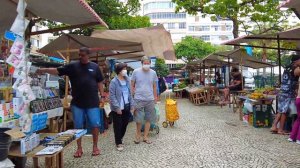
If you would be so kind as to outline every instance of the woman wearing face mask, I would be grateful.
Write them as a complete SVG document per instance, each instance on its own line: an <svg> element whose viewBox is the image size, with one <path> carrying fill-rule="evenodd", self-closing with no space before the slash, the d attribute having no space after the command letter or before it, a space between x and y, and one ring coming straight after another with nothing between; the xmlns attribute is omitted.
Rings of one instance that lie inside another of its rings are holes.
<svg viewBox="0 0 300 168"><path fill-rule="evenodd" d="M131 115L130 113L133 112L133 100L131 94L130 86L130 82L127 75L127 64L123 63L118 63L115 68L115 71L117 75L111 82L109 88L110 105L111 107L112 113L113 123L115 138L115 143L118 151L122 151L124 149L123 140L129 120Z"/></svg>

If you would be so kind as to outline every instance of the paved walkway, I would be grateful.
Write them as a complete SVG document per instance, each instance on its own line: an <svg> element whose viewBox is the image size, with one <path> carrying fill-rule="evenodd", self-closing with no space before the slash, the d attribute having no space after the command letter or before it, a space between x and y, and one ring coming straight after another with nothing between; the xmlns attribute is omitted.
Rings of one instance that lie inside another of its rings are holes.
<svg viewBox="0 0 300 168"><path fill-rule="evenodd" d="M181 119L176 123L175 128L162 128L161 123L164 119L164 103L161 104L161 119L160 123L161 131L159 135L153 134L152 139L154 143L150 145L144 144L135 145L133 141L135 126L133 123L129 125L125 140L126 149L122 152L116 151L114 143L112 129L110 128L106 137L101 136L99 144L102 150L102 155L95 157L91 157L91 151L92 145L90 137L85 137L84 142L85 152L82 158L75 160L72 156L75 151L75 145L65 152L65 167L72 167L82 168L96 167L111 168L109 167L123 168L134 167L139 168L144 167L148 168L157 167L174 167L178 168L187 167L197 168L201 167L222 168L235 168L239 167L244 168L252 167L289 168L300 168L300 145L287 142L287 136L271 135L268 129L256 129L250 126L246 127L238 120L238 115L231 112L229 108L222 108L214 106L195 106L185 99L178 101L178 105L181 115ZM26 163L31 168L31 162Z"/></svg>

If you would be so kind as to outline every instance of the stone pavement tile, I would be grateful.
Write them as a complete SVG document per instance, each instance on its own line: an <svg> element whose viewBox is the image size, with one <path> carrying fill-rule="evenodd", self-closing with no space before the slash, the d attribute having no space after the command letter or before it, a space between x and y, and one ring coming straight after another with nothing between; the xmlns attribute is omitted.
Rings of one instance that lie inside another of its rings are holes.
<svg viewBox="0 0 300 168"><path fill-rule="evenodd" d="M165 109L163 101L160 105L160 110L161 114L158 126L160 127L160 134L156 135L154 131L151 135L151 139L154 143L149 145L144 143L137 145L133 143L135 131L135 124L130 122L124 141L126 149L122 152L116 151L114 143L112 127L110 128L106 137L100 136L99 142L102 152L101 156L91 157L92 141L91 137L83 137L84 155L79 159L74 159L73 154L76 148L75 146L70 147L65 154L65 167L78 167L92 168L96 167L115 168L127 167L138 168L142 167L153 168L159 167L168 168L201 168L252 168L256 167L275 168L300 168L300 145L287 142L288 136L273 135L266 129L262 128L258 129L250 126L245 127L239 120L237 113L232 113L232 109L225 107L221 108L217 106L195 106L185 99L181 99L177 101L180 114L180 119L176 123L174 128L163 128L161 125L165 118ZM26 167L32 167L32 162L29 160Z"/></svg>

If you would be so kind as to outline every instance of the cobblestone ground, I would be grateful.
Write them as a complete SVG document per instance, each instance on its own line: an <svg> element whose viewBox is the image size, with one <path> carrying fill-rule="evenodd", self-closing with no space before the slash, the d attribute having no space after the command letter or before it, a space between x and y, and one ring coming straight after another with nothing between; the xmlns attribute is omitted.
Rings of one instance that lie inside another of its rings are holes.
<svg viewBox="0 0 300 168"><path fill-rule="evenodd" d="M176 123L174 128L162 128L161 124L164 119L164 103L160 103L161 115L161 119L159 125L161 127L159 135L152 134L151 138L154 144L148 145L144 143L137 145L133 143L134 132L135 128L133 123L130 124L125 139L125 150L121 152L116 151L113 138L113 133L111 127L106 136L101 136L99 142L102 152L101 156L91 157L91 147L92 149L91 137L84 137L84 155L79 159L74 159L72 156L75 151L75 146L71 147L64 153L65 159L65 167L69 168L78 167L103 167L107 168L114 167L122 168L135 167L139 168L144 167L150 168L153 167L188 167L237 168L258 167L283 168L300 167L300 145L287 142L287 136L272 135L268 129L257 129L249 126L245 127L238 119L238 114L234 114L228 107L222 108L215 106L195 106L185 99L178 100L178 106L181 116L180 120ZM30 160L26 166L32 167Z"/></svg>

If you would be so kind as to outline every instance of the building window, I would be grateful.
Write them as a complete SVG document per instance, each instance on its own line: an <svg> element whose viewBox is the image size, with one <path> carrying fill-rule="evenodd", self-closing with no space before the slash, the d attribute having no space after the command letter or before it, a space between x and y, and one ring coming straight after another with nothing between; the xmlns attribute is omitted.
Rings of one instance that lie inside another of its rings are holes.
<svg viewBox="0 0 300 168"><path fill-rule="evenodd" d="M175 8L176 5L172 2L149 2L151 3L146 3L144 6L144 10L160 9L171 9Z"/></svg>
<svg viewBox="0 0 300 168"><path fill-rule="evenodd" d="M195 26L189 26L189 31L195 31Z"/></svg>
<svg viewBox="0 0 300 168"><path fill-rule="evenodd" d="M221 27L217 25L213 25L212 27L211 25L212 30L216 31L220 31Z"/></svg>
<svg viewBox="0 0 300 168"><path fill-rule="evenodd" d="M199 22L199 16L195 16L195 22Z"/></svg>
<svg viewBox="0 0 300 168"><path fill-rule="evenodd" d="M186 29L186 23L184 22L180 23L179 24L179 29Z"/></svg>
<svg viewBox="0 0 300 168"><path fill-rule="evenodd" d="M211 41L219 41L220 39L220 37L216 35L212 35L214 36L211 36Z"/></svg>
<svg viewBox="0 0 300 168"><path fill-rule="evenodd" d="M200 31L210 31L210 26L200 26Z"/></svg>
<svg viewBox="0 0 300 168"><path fill-rule="evenodd" d="M186 18L186 13L181 13L167 12L164 12L160 13L152 13L145 15L147 16L151 19L182 19Z"/></svg>
<svg viewBox="0 0 300 168"><path fill-rule="evenodd" d="M175 29L175 23L168 23L168 29Z"/></svg>
<svg viewBox="0 0 300 168"><path fill-rule="evenodd" d="M201 39L204 41L210 41L210 36L208 35L204 35L200 37L202 38Z"/></svg>
<svg viewBox="0 0 300 168"><path fill-rule="evenodd" d="M222 35L218 38L222 41L229 40L229 36L223 35Z"/></svg>
<svg viewBox="0 0 300 168"><path fill-rule="evenodd" d="M232 31L232 25L226 25L226 31Z"/></svg>

